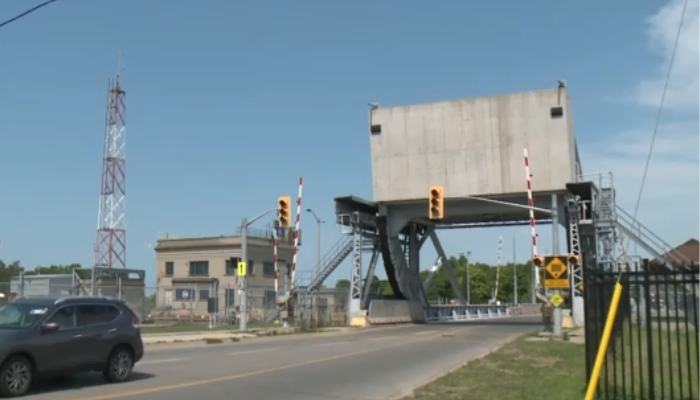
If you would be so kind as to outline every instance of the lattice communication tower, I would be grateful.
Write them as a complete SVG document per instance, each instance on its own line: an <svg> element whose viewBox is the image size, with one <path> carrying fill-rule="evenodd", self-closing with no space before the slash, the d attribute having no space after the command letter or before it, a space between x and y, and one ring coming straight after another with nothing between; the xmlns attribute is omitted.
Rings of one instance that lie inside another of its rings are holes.
<svg viewBox="0 0 700 400"><path fill-rule="evenodd" d="M126 231L125 227L126 203L126 162L125 157L126 135L126 117L125 92L120 85L120 77L118 73L116 78L109 80L105 140L104 145L98 218L97 235L95 245L95 266L111 268L119 267L126 268Z"/></svg>

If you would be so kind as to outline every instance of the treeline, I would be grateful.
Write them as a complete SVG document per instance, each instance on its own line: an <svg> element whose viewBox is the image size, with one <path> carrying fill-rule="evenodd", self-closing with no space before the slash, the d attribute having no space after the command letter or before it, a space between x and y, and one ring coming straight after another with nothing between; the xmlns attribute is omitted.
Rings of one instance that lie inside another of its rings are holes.
<svg viewBox="0 0 700 400"><path fill-rule="evenodd" d="M470 263L467 267L468 260L462 256L458 258L450 256L450 262L453 267L461 292L466 298L467 292L467 285L466 272L469 267L470 298L472 304L483 304L491 300L496 287L496 277L498 268L494 265L479 263ZM427 295L430 301L451 301L457 298L450 282L444 263L433 276L427 289ZM532 295L532 261L515 264L517 279L517 293L519 302L530 302ZM514 290L513 263L501 265L498 294L498 299L502 302L514 302ZM372 287L372 293L387 296L394 295L388 280L380 280L375 277ZM336 287L349 288L350 280L342 279L336 283ZM428 269L420 272L421 282L425 282L429 273Z"/></svg>
<svg viewBox="0 0 700 400"><path fill-rule="evenodd" d="M77 263L72 263L74 264L62 265L38 266L33 269L28 269L24 268L24 275L50 274L68 274L75 270L82 278L84 274L89 276L89 270L81 270L82 266ZM11 278L19 276L20 272L23 268L20 261L13 261L10 263L6 263L0 259L0 282L6 283L10 282Z"/></svg>

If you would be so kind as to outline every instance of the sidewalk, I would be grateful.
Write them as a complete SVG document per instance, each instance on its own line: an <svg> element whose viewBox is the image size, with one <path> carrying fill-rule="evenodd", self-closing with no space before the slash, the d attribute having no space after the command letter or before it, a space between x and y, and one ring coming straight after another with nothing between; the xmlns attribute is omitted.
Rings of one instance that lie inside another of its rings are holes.
<svg viewBox="0 0 700 400"><path fill-rule="evenodd" d="M204 341L208 339L213 339L230 340L234 338L241 339L246 339L260 337L281 336L303 334L305 332L297 332L295 328L291 327L289 328L270 328L249 330L243 333L237 330L221 330L201 331L187 332L142 334L143 343L147 345L192 342ZM314 332L308 333L322 334L344 332L350 328L329 328ZM272 331L278 332L273 335Z"/></svg>

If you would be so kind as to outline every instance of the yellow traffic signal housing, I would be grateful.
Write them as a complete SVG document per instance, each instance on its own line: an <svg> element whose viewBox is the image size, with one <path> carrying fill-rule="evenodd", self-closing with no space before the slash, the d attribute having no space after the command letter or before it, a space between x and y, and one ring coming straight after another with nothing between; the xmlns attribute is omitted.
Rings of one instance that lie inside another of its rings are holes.
<svg viewBox="0 0 700 400"><path fill-rule="evenodd" d="M570 254L568 258L568 262L573 265L580 265L580 256L576 254Z"/></svg>
<svg viewBox="0 0 700 400"><path fill-rule="evenodd" d="M278 199L278 206L277 211L278 222L280 227L291 227L291 196L280 196Z"/></svg>
<svg viewBox="0 0 700 400"><path fill-rule="evenodd" d="M544 257L542 256L535 256L533 259L533 264L537 267L543 267L544 265Z"/></svg>
<svg viewBox="0 0 700 400"><path fill-rule="evenodd" d="M434 220L444 219L444 188L441 186L431 186L429 189L429 219Z"/></svg>

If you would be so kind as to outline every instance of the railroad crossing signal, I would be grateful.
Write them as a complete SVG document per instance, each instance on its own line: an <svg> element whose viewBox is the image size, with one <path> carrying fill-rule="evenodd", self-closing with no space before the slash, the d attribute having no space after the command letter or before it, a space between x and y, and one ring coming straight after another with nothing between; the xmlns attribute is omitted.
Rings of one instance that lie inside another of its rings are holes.
<svg viewBox="0 0 700 400"><path fill-rule="evenodd" d="M280 196L278 199L278 223L280 227L291 227L291 196Z"/></svg>
<svg viewBox="0 0 700 400"><path fill-rule="evenodd" d="M239 261L237 265L237 275L240 277L245 277L247 274L247 265L245 261Z"/></svg>
<svg viewBox="0 0 700 400"><path fill-rule="evenodd" d="M541 256L537 256L533 257L533 264L537 267L543 267L545 264L545 257Z"/></svg>
<svg viewBox="0 0 700 400"><path fill-rule="evenodd" d="M545 273L544 286L547 289L569 289L569 278L567 262L568 256L544 256Z"/></svg>
<svg viewBox="0 0 700 400"><path fill-rule="evenodd" d="M444 218L444 188L441 186L431 186L429 189L429 219L434 220L439 220Z"/></svg>
<svg viewBox="0 0 700 400"><path fill-rule="evenodd" d="M555 294L551 296L549 300L553 307L558 308L563 304L564 300L563 298L560 294L556 293Z"/></svg>

